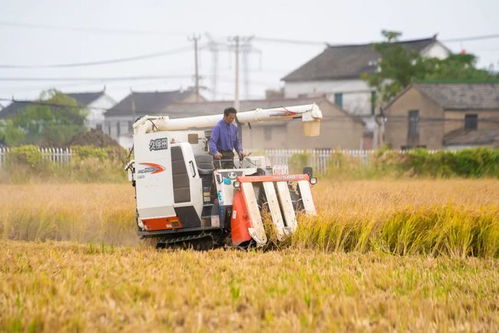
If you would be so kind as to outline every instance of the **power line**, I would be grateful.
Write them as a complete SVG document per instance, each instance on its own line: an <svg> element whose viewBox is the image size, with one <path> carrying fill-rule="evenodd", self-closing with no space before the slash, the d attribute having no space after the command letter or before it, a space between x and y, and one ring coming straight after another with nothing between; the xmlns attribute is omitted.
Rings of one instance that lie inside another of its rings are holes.
<svg viewBox="0 0 499 333"><path fill-rule="evenodd" d="M499 38L499 34L492 34L488 35L484 35L468 37L455 38L451 39L446 39L440 41L444 42L453 42L470 41L477 40L492 39Z"/></svg>
<svg viewBox="0 0 499 333"><path fill-rule="evenodd" d="M74 63L58 64L42 65L10 65L0 64L0 68L51 68L74 67L93 66L98 65L120 63L140 60L176 54L190 51L191 50L190 46L184 46L184 47L168 50L147 54L140 55L136 56L119 58L104 60L88 62Z"/></svg>
<svg viewBox="0 0 499 333"><path fill-rule="evenodd" d="M114 77L102 77L98 78L94 77L39 77L0 77L0 81L129 81L138 80L161 79L179 79L192 78L188 75L144 75L142 76Z"/></svg>
<svg viewBox="0 0 499 333"><path fill-rule="evenodd" d="M337 44L333 44L325 41L299 40L270 37L256 36L253 40L264 42L280 43L289 44L302 45L321 46L332 45L337 46L348 45L350 44L342 44L344 43ZM489 34L485 35L482 35L466 37L460 37L440 40L443 42L457 42L478 40L493 39L499 38L499 34Z"/></svg>
<svg viewBox="0 0 499 333"><path fill-rule="evenodd" d="M327 46L328 44L327 42L304 40L282 39L284 38L263 37L256 36L253 40L257 41L275 43L291 44L300 45L321 46Z"/></svg>
<svg viewBox="0 0 499 333"><path fill-rule="evenodd" d="M155 30L116 29L103 28L85 27L80 27L60 26L41 24L36 24L20 22L4 21L0 21L0 26L6 26L22 28L35 29L59 30L64 30L80 32L102 33L115 34L127 34L148 35L171 36L185 36L185 33L172 33Z"/></svg>
<svg viewBox="0 0 499 333"><path fill-rule="evenodd" d="M87 62L41 65L22 65L16 64L12 65L6 64L0 64L0 68L8 69L37 68L56 68L79 67L92 66L125 62L136 61L146 59L187 52L191 50L189 46L185 46L180 48L152 53L129 57ZM265 37L257 37L253 40L264 42L281 43L299 45L323 46L330 45L340 46L344 44L333 44L326 42L299 40ZM493 34L489 35L485 35L441 40L443 42L457 42L479 40L499 38L499 34ZM25 24L20 24L9 22L0 22L0 25L14 25L25 26ZM99 31L102 29L94 28L68 28L67 29L85 30L92 29ZM59 29L54 26L32 25L27 24L30 27L50 27L55 29ZM123 30L124 33L132 33L137 31L131 30ZM145 33L145 31L139 31L141 33ZM203 46L199 48L205 48Z"/></svg>

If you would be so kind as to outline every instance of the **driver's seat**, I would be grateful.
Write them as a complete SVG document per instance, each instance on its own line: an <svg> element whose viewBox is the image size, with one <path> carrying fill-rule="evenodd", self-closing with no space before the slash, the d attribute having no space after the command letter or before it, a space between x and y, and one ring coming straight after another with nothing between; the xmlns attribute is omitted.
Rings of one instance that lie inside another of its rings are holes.
<svg viewBox="0 0 499 333"><path fill-rule="evenodd" d="M195 155L195 160L197 165L198 171L201 176L205 175L209 175L213 173L214 169L213 157L211 155L207 154L202 154L204 155Z"/></svg>
<svg viewBox="0 0 499 333"><path fill-rule="evenodd" d="M207 193L209 195L204 197L203 201L206 207L210 203L212 199L213 193L217 194L216 193L213 182L213 173L214 169L213 158L210 154L205 154L201 155L195 155L195 159L199 174L202 181L203 193ZM207 211L206 213L203 209L204 215L210 214ZM211 210L208 211L211 212Z"/></svg>

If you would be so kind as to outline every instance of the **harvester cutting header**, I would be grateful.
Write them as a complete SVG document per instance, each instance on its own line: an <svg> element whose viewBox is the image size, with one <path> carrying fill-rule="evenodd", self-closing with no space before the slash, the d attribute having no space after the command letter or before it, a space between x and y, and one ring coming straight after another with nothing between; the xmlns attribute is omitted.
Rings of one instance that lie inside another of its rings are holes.
<svg viewBox="0 0 499 333"><path fill-rule="evenodd" d="M259 247L266 245L268 240L262 217L264 210L270 216L275 234L279 241L283 241L297 229L296 213L302 211L307 214L316 214L310 186L316 182L310 168L303 174L291 175L282 173L283 168L276 169L266 164L265 156L240 156L238 167L231 161L221 160L214 160L213 155L218 158L222 155L209 149L210 129L221 120L228 121L222 115L170 119L168 116L145 116L134 122L134 159L127 164L127 169L136 193L138 234L145 238L155 238L158 247L167 247L179 244L191 244L197 248L209 248L226 245L246 247L253 245ZM321 111L315 104L307 105L262 109L237 113L237 126L259 122L301 118L305 136L317 136L320 132Z"/></svg>

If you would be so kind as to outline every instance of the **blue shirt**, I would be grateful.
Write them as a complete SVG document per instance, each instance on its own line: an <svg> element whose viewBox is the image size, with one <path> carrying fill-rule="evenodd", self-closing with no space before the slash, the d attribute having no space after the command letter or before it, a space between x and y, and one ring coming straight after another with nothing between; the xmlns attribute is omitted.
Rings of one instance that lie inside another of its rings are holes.
<svg viewBox="0 0 499 333"><path fill-rule="evenodd" d="M232 151L234 148L239 154L243 151L240 140L238 136L238 129L236 125L232 124L227 124L222 118L215 126L212 131L211 136L209 143L210 152L213 155L221 151Z"/></svg>

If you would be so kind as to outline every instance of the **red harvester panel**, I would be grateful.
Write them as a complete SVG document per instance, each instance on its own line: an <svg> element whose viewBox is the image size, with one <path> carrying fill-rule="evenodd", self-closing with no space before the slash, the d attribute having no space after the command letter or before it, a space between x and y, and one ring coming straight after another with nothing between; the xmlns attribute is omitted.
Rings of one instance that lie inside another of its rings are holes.
<svg viewBox="0 0 499 333"><path fill-rule="evenodd" d="M172 217L153 218L149 219L142 219L142 221L146 229L147 230L152 231L157 230L174 229L178 229L183 227L183 226L180 220L177 216Z"/></svg>

